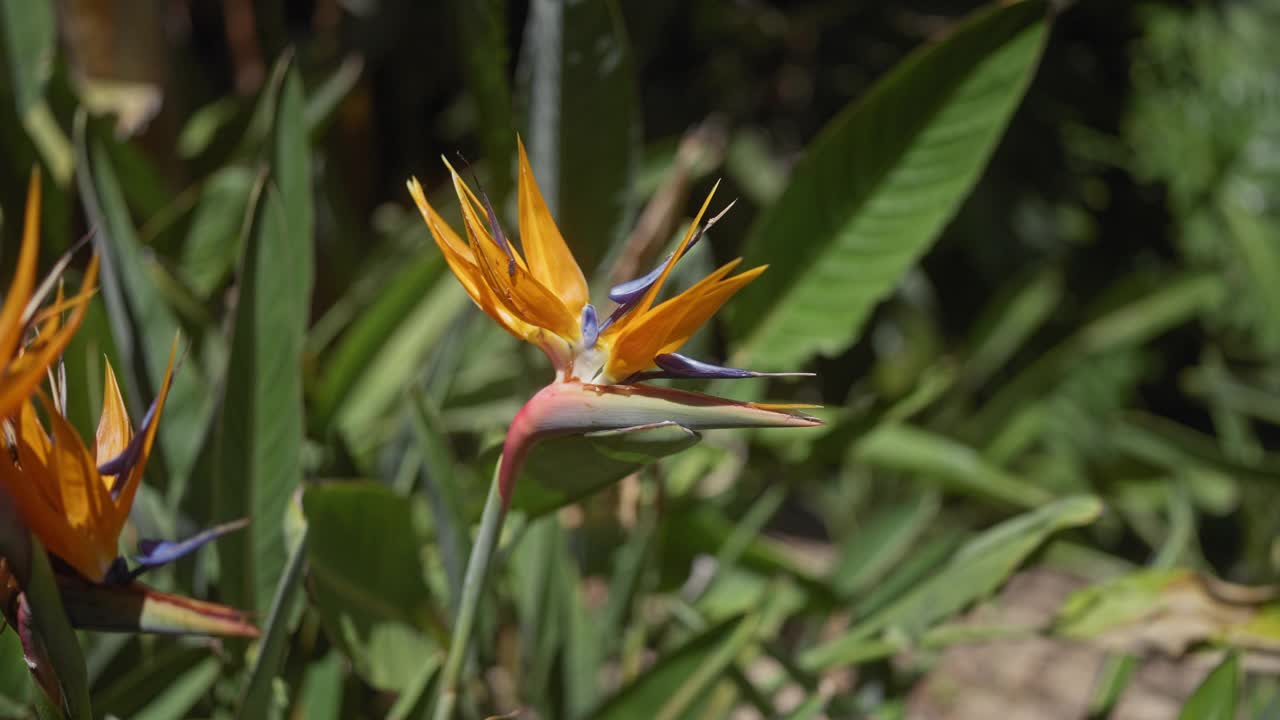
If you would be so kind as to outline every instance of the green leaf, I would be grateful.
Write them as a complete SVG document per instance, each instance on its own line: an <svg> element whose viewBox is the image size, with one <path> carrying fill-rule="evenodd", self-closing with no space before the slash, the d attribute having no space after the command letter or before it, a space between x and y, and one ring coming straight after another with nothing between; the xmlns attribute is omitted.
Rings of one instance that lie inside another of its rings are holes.
<svg viewBox="0 0 1280 720"><path fill-rule="evenodd" d="M326 428L356 385L366 378L378 364L377 360L393 337L419 315L413 311L422 305L445 268L443 257L439 253L429 252L397 274L373 304L360 315L327 358L312 403L313 426L320 430ZM402 367L399 379L405 381ZM410 363L410 370L417 363Z"/></svg>
<svg viewBox="0 0 1280 720"><path fill-rule="evenodd" d="M873 516L853 532L841 543L839 559L831 574L831 584L840 596L846 598L853 597L879 580L893 567L900 562L908 550L935 519L941 506L936 493L922 493L916 500L885 508Z"/></svg>
<svg viewBox="0 0 1280 720"><path fill-rule="evenodd" d="M335 416L334 423L352 445L352 452L358 455L369 450L375 435L371 430L384 420L388 410L403 398L405 388L411 385L422 371L423 361L435 351L450 329L458 313L472 308L469 298L459 283L449 278L448 282L431 283L429 289L416 296L402 295L379 302L376 312L379 318L369 317L370 325L398 320L388 314L403 300L416 300L402 315L388 334L380 327L371 328L370 335L344 341L342 362L347 363L360 356L367 359L358 365L349 365L356 377L325 376L321 412L332 406ZM351 355L347 357L346 342L352 343ZM406 277L406 289L414 282ZM347 370L335 369L332 373L343 373ZM436 270L443 266L433 260Z"/></svg>
<svg viewBox="0 0 1280 720"><path fill-rule="evenodd" d="M181 327L146 267L150 260L139 244L119 183L103 146L95 141L91 158L82 127L78 134L76 175L82 201L91 223L95 228L94 242L102 258L101 289L117 350L125 367L118 367L133 416L140 419L163 381L172 342ZM181 371L175 372L159 433L159 446L170 489L181 489L189 476L208 429L212 398L197 363L188 359Z"/></svg>
<svg viewBox="0 0 1280 720"><path fill-rule="evenodd" d="M676 650L665 655L634 682L621 690L589 716L598 720L673 720L692 716L686 713L703 696L729 665L748 645L759 628L762 616L753 614L745 617L731 619L703 632Z"/></svg>
<svg viewBox="0 0 1280 720"><path fill-rule="evenodd" d="M0 28L7 51L7 63L12 79L13 100L19 116L23 116L35 105L43 100L46 85L51 77L56 50L56 20L53 0L3 0L0 4Z"/></svg>
<svg viewBox="0 0 1280 720"><path fill-rule="evenodd" d="M1064 294L1064 282L1061 271L1043 271L1019 280L1015 285L1000 293L989 303L976 323L968 354L961 371L965 382L974 387L980 385L1002 368L1027 341L1051 316L1060 305Z"/></svg>
<svg viewBox="0 0 1280 720"><path fill-rule="evenodd" d="M796 367L815 353L833 354L847 347L857 336L870 310L891 290L939 234L979 176L1033 75L1046 35L1045 2L1027 1L991 7L969 18L942 41L916 51L830 123L807 150L783 196L756 221L743 254L753 261L770 263L770 269L734 302L732 320L735 334L742 339L741 362L772 368Z"/></svg>
<svg viewBox="0 0 1280 720"><path fill-rule="evenodd" d="M283 668L289 646L290 625L297 612L297 590L301 584L305 562L307 542L305 533L291 551L288 563L279 583L266 624L240 705L237 717L252 720L265 720L276 715L274 688L274 680Z"/></svg>
<svg viewBox="0 0 1280 720"><path fill-rule="evenodd" d="M1215 669L1211 671L1183 706L1179 715L1180 720L1233 720L1236 716L1236 708L1240 682L1239 657L1232 651Z"/></svg>
<svg viewBox="0 0 1280 720"><path fill-rule="evenodd" d="M878 427L859 441L854 455L857 459L871 466L918 474L948 490L1017 507L1037 507L1053 498L1050 493L985 462L976 450L950 438L904 424L888 424Z"/></svg>
<svg viewBox="0 0 1280 720"><path fill-rule="evenodd" d="M965 426L965 435L989 439L996 436L1001 423L1026 406L1030 399L1043 397L1045 388L1059 384L1059 378L1086 360L1117 349L1139 346L1191 319L1221 301L1227 291L1223 279L1212 275L1188 273L1161 278L1152 288L1091 320L1066 339L1042 355L1001 388Z"/></svg>
<svg viewBox="0 0 1280 720"><path fill-rule="evenodd" d="M876 636L888 630L904 633L909 637L919 637L933 625L997 589L1016 568L1051 535L1062 529L1092 523L1101 513L1104 505L1095 497L1082 496L1064 499L1004 522L984 532L961 547L943 568L915 586L900 599L875 613L857 625L846 635L812 649L800 656L801 667L815 671L854 662L865 653L868 645L878 643Z"/></svg>
<svg viewBox="0 0 1280 720"><path fill-rule="evenodd" d="M65 186L71 176L73 157L71 145L45 99L45 91L52 74L57 48L56 18L53 0L0 0L0 31L7 54L5 59L11 76L11 89L16 112L28 136L44 160L58 186Z"/></svg>
<svg viewBox="0 0 1280 720"><path fill-rule="evenodd" d="M56 679L64 699L68 720L87 720L93 716L90 700L87 666L78 640L65 612L58 587L45 550L36 537L30 535L10 503L0 503L0 555L8 560L12 579L17 581L30 605L33 633L44 652L44 659L50 666L43 669Z"/></svg>
<svg viewBox="0 0 1280 720"><path fill-rule="evenodd" d="M462 45L462 59L467 79L465 87L475 105L485 162L491 179L487 186L495 207L502 207L512 185L510 172L515 154L515 127L512 116L511 88L508 78L508 61L506 3L495 0L461 0L453 3Z"/></svg>
<svg viewBox="0 0 1280 720"><path fill-rule="evenodd" d="M305 674L300 692L298 717L310 720L340 720L343 705L344 685L344 668L341 656L335 651L331 651L320 660L310 663Z"/></svg>
<svg viewBox="0 0 1280 720"><path fill-rule="evenodd" d="M512 507L534 516L548 513L585 497L619 480L645 465L688 448L697 443L700 438L697 433L674 424L654 427L643 427L550 439L536 444L530 452L520 478L515 487ZM499 448L490 453L491 462L496 462Z"/></svg>
<svg viewBox="0 0 1280 720"><path fill-rule="evenodd" d="M199 702L208 697L221 672L219 659L210 657L204 660L190 670L175 678L170 676L166 689L142 710L132 717L140 720L181 720L192 716L192 711Z"/></svg>
<svg viewBox="0 0 1280 720"><path fill-rule="evenodd" d="M302 499L309 528L308 552L311 595L330 639L349 657L356 672L374 687L392 691L406 690L422 674L424 664L439 664L439 651L424 633L433 617L419 556L419 541L410 504L384 487L371 483L338 483L308 488Z"/></svg>
<svg viewBox="0 0 1280 720"><path fill-rule="evenodd" d="M0 632L0 717L18 717L24 714L27 705L31 699L34 688L25 660L21 643L16 632Z"/></svg>
<svg viewBox="0 0 1280 720"><path fill-rule="evenodd" d="M207 298L224 283L233 270L242 250L239 241L242 237L241 229L255 181L254 173L243 167L232 165L215 172L205 183L184 243L178 271L192 291L202 298Z"/></svg>
<svg viewBox="0 0 1280 720"><path fill-rule="evenodd" d="M531 9L522 63L528 119L530 160L539 184L563 234L589 278L615 242L623 238L636 211L635 198L628 191L638 170L640 157L639 96L632 59L618 4L615 0L594 0L570 3L535 3Z"/></svg>
<svg viewBox="0 0 1280 720"><path fill-rule="evenodd" d="M271 603L288 558L283 523L290 498L301 481L304 428L302 350L309 316L313 268L312 215L308 150L302 121L303 99L300 82L292 71L286 78L281 96L272 181L264 190L246 241L239 276L239 295L230 350L227 385L219 425L215 503L220 519L253 518L248 530L225 539L218 548L225 591L234 604L249 610L265 610Z"/></svg>

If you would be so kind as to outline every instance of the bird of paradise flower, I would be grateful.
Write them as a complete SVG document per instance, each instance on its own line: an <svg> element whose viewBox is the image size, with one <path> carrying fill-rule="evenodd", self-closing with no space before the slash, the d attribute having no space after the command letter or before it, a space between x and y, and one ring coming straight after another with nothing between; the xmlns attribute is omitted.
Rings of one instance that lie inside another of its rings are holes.
<svg viewBox="0 0 1280 720"><path fill-rule="evenodd" d="M764 373L709 364L676 352L732 296L766 269L762 266L733 275L741 260L730 261L677 295L659 303L659 297L675 265L729 208L701 224L716 189L707 197L676 250L649 274L612 288L608 296L615 306L603 320L591 303L585 275L568 248L537 185L522 143L517 139L519 247L505 233L487 196L472 191L452 167L448 166L461 207L467 242L434 211L416 178L408 180L408 189L447 263L474 303L509 333L542 349L556 370L555 380L526 402L511 423L468 566L448 654L439 681L434 717L443 720L452 717L459 677L489 562L526 455L535 443L548 437L677 425L690 430L743 427L813 427L822 421L796 411L811 406L749 403L644 383L657 378L748 378L790 373Z"/></svg>
<svg viewBox="0 0 1280 720"><path fill-rule="evenodd" d="M742 259L728 262L688 288L663 302L657 301L675 265L730 208L701 224L716 190L708 195L676 250L647 275L611 288L608 296L615 306L603 319L589 300L588 282L559 231L533 175L524 146L518 141L518 205L520 249L504 232L487 197L472 190L446 160L461 207L467 241L463 241L429 203L418 180L410 179L407 187L450 268L476 305L512 335L540 347L557 371L555 381L531 399L513 421L504 444L499 488L508 502L523 459L534 441L549 436L674 423L692 430L737 427L807 427L822 424L815 418L795 411L811 406L738 402L709 395L643 384L651 379L748 378L806 373L765 373L704 363L676 351L736 293L766 270L764 265L733 275Z"/></svg>
<svg viewBox="0 0 1280 720"><path fill-rule="evenodd" d="M64 299L58 277L71 257L65 256L46 280L36 287L35 269L39 245L40 184L33 172L27 203L22 245L15 273L0 313L0 509L37 538L53 560L59 596L73 626L114 631L243 636L258 635L241 611L157 591L135 581L147 569L172 561L244 523L233 523L214 528L183 542L142 541L132 569L117 549L155 441L177 350L177 339L157 398L135 434L110 363L106 363L102 411L92 451L64 415L67 393L64 373L52 371L81 322L96 288L98 258L91 259L78 294ZM31 637L30 608L17 569L26 562L0 557L0 612L19 629L31 668L41 686L54 698L59 693L41 644ZM55 284L59 287L49 307L40 306ZM48 393L38 386L47 376L54 392Z"/></svg>

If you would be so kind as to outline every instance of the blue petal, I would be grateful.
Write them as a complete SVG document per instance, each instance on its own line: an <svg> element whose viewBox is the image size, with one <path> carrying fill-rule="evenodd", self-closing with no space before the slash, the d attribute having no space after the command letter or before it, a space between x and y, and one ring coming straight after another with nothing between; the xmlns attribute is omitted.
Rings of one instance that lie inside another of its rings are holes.
<svg viewBox="0 0 1280 720"><path fill-rule="evenodd" d="M811 376L813 373L768 373L715 365L675 353L657 355L653 361L662 371L647 377L651 379L659 377L677 379L731 379L791 376Z"/></svg>
<svg viewBox="0 0 1280 720"><path fill-rule="evenodd" d="M228 533L244 528L249 523L246 518L213 527L185 540L176 542L148 539L141 540L138 545L139 555L134 557L135 562L142 567L135 571L135 576L143 569L155 567L169 563L195 551L202 546Z"/></svg>
<svg viewBox="0 0 1280 720"><path fill-rule="evenodd" d="M586 304L583 309L581 320L581 329L584 346L588 348L594 347L598 338L600 328L599 327L597 315L595 308L590 304Z"/></svg>
<svg viewBox="0 0 1280 720"><path fill-rule="evenodd" d="M707 231L731 209L736 201L734 201L699 227L682 253L677 257L673 254L644 276L618 284L609 290L609 298L620 306L605 323L606 328L614 320L630 310L659 278L667 266L677 261L695 247Z"/></svg>
<svg viewBox="0 0 1280 720"><path fill-rule="evenodd" d="M158 397L148 409L141 426L131 439L123 451L113 458L107 460L98 466L99 474L106 476L117 476L111 487L112 499L117 499L128 473L140 459L143 444L149 427L154 420Z"/></svg>
<svg viewBox="0 0 1280 720"><path fill-rule="evenodd" d="M671 263L673 257L669 256L666 260L644 276L621 283L611 288L608 295L610 299L619 304L624 305L636 302L657 280L667 265Z"/></svg>

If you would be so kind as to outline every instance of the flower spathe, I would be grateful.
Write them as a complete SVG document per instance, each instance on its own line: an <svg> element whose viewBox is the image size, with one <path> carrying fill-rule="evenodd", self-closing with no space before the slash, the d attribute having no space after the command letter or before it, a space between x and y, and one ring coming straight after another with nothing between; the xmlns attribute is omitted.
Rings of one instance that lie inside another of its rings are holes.
<svg viewBox="0 0 1280 720"><path fill-rule="evenodd" d="M710 192L675 251L647 275L612 288L608 296L616 305L603 321L591 303L585 276L569 250L536 183L523 144L518 140L518 190L519 248L505 234L487 197L476 194L446 160L461 208L466 241L433 209L417 179L408 180L408 189L451 270L476 305L510 333L541 348L556 369L556 382L536 394L517 415L506 436L498 485L507 503L528 447L543 437L673 423L692 429L739 427L793 427L821 425L820 420L794 412L799 406L741 403L713 396L640 384L645 380L660 378L747 378L789 373L765 373L717 366L680 355L677 351L727 300L767 269L764 265L733 275L741 260L730 261L681 292L659 303L659 298L674 266L729 208L702 224L716 190Z"/></svg>

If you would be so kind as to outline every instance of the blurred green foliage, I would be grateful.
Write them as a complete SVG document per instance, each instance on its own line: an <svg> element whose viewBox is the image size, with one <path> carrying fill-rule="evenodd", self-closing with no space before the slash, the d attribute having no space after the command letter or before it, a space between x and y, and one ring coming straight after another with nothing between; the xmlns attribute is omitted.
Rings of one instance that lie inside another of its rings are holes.
<svg viewBox="0 0 1280 720"><path fill-rule="evenodd" d="M156 576L157 585L250 608L265 629L258 644L83 635L94 712L123 717L428 717L495 448L520 404L551 376L544 359L485 320L449 275L403 188L418 175L441 211L455 212L440 155L476 174L512 228L515 133L520 131L561 229L597 289L650 268L717 177L735 208L675 275L677 283L735 255L772 268L692 342L704 357L818 376L712 388L717 394L824 404L822 430L652 434L546 447L534 458L498 553L458 709L465 718L520 711L542 718L979 717L966 700L991 694L1012 708L1063 689L997 679L1033 646L1059 653L1069 637L1092 652L1055 718L1187 705L1183 717L1275 716L1280 689L1264 656L1280 648L1279 604L1259 587L1277 580L1280 489L1280 92L1277 2L1115 3L738 3L608 0L418 3L402 1L107 3L0 0L4 71L0 76L0 273L9 278L28 169L45 166L44 266L86 231L104 261L101 293L66 359L72 418L87 435L100 399L103 356L116 367L135 417L155 394L175 330L187 346L134 523L138 535L173 537L244 515L252 527ZM12 633L0 634L0 717L30 717L34 692ZM1142 694L1160 653L1182 671L1166 698ZM967 649L992 677L966 678L955 666Z"/></svg>

